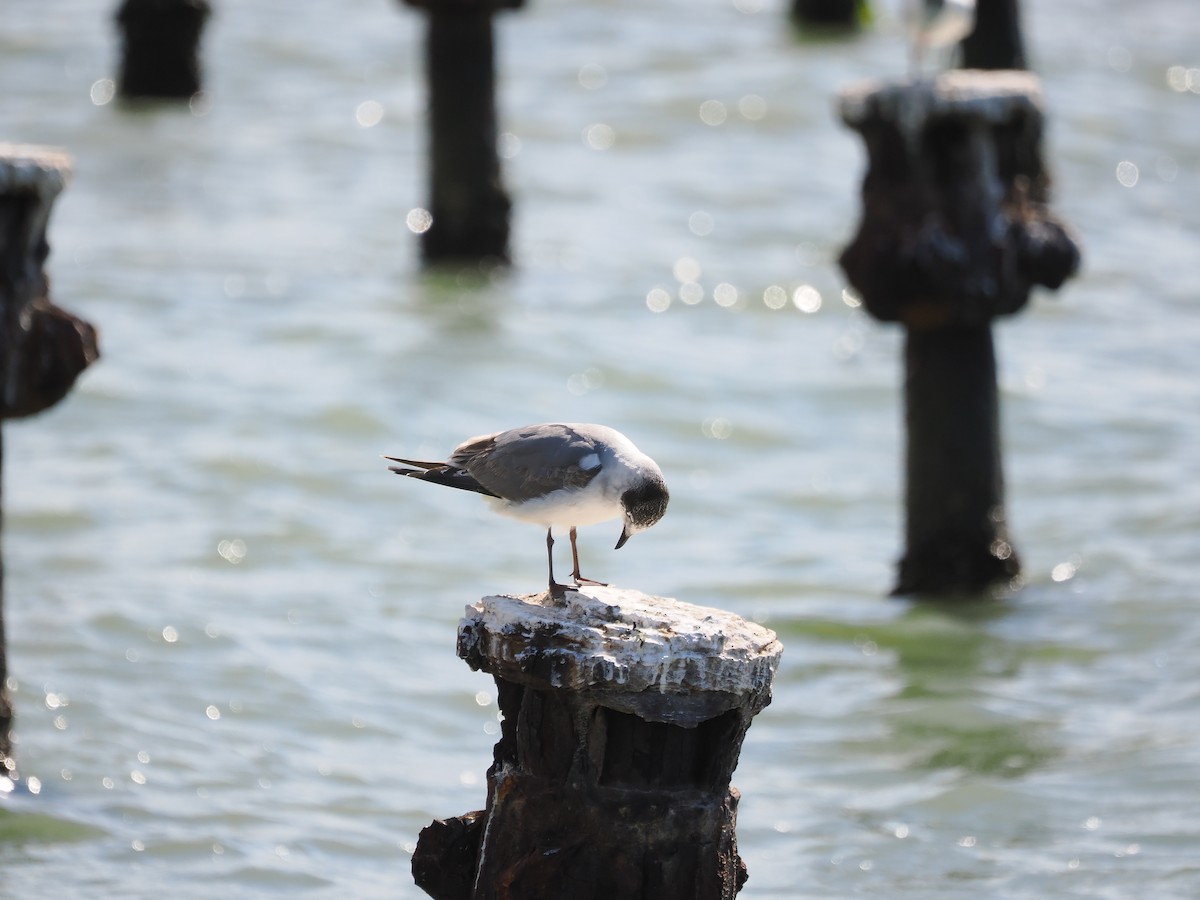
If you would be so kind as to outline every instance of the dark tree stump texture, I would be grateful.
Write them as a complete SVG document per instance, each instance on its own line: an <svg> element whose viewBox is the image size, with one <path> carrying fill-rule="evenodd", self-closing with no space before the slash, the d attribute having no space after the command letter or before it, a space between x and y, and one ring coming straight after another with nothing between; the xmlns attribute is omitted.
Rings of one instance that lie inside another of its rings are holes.
<svg viewBox="0 0 1200 900"><path fill-rule="evenodd" d="M1021 310L1035 284L1056 289L1079 267L1079 249L1067 229L1048 209L1049 181L1041 159L1041 90L1036 77L1022 72L953 71L931 80L891 85L870 84L844 91L839 101L843 121L862 135L870 158L862 189L863 214L858 232L840 257L841 266L872 317L906 326L907 548L901 567L896 593L967 593L1017 577L1020 566L1006 531L994 352L991 319Z"/></svg>
<svg viewBox="0 0 1200 900"><path fill-rule="evenodd" d="M49 284L43 266L50 250L45 235L53 202L65 186L71 165L66 153L46 148L0 144L0 420L28 416L54 405L66 395L79 373L98 357L95 331L89 324L52 304L48 298ZM3 560L0 554L0 767L0 776L15 777L15 767L11 755L11 731L12 711L5 687L7 668L3 608ZM3 464L3 444L0 432L0 468ZM2 493L0 489L0 524L2 520Z"/></svg>
<svg viewBox="0 0 1200 900"><path fill-rule="evenodd" d="M544 594L522 598L489 596L473 607L460 625L458 652L471 666L495 676L504 720L489 776L486 810L434 824L422 832L412 864L417 884L438 900L551 900L731 900L747 878L737 851L735 829L738 794L729 784L750 720L770 701L770 686L782 649L773 633L728 613L614 588L587 587L556 601Z"/></svg>

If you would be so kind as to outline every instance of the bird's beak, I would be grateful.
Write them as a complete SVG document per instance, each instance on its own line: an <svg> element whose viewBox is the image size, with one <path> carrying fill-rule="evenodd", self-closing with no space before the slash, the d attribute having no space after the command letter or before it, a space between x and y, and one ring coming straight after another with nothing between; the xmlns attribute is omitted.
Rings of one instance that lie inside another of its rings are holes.
<svg viewBox="0 0 1200 900"><path fill-rule="evenodd" d="M628 525L624 526L614 549L620 549L628 540L632 535L628 528Z"/></svg>

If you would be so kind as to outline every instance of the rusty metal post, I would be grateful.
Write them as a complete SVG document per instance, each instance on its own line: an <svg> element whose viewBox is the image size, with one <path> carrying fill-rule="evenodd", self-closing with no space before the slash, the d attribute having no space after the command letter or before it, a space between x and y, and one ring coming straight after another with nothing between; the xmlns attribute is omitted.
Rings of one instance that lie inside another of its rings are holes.
<svg viewBox="0 0 1200 900"><path fill-rule="evenodd" d="M122 37L122 48L117 90L122 98L189 99L202 89L202 81L198 50L203 29L211 11L209 0L124 0L116 14L116 21Z"/></svg>
<svg viewBox="0 0 1200 900"><path fill-rule="evenodd" d="M497 143L498 136L495 91L495 61L493 17L497 10L519 8L524 0L403 0L405 4L423 9L427 13L426 70L428 87L430 212L433 222L421 233L423 259L428 263L507 263L509 259L509 222L511 202L503 186Z"/></svg>
<svg viewBox="0 0 1200 900"><path fill-rule="evenodd" d="M1056 289L1078 269L1079 248L1066 227L1048 210L1049 180L1041 159L1042 106L1039 80L1025 72L952 71L917 83L860 85L841 92L840 113L844 122L863 137L870 158L862 189L863 212L859 230L840 258L842 268L874 318L906 327L906 547L895 593L947 593L977 590L993 583L1012 581L1019 573L1018 558L1007 532L1000 447L999 416L991 320L1022 309L1034 284Z"/></svg>
<svg viewBox="0 0 1200 900"><path fill-rule="evenodd" d="M782 649L772 632L729 613L615 588L587 587L555 600L546 595L485 598L469 610L459 629L458 653L471 667L494 675L504 720L488 778L487 809L433 824L422 831L412 862L416 883L437 900L552 900L732 900L747 877L734 836L738 793L729 783L752 718L770 701L770 688Z"/></svg>
<svg viewBox="0 0 1200 900"><path fill-rule="evenodd" d="M95 331L92 326L51 303L44 265L49 249L45 233L53 202L64 187L70 171L70 161L64 152L38 147L0 144L0 420L30 416L55 404L65 396L82 370L98 357ZM0 777L16 777L11 751L12 709L6 691L7 666L3 608L3 559L0 553L0 767ZM0 432L0 469L3 464L3 446ZM2 492L0 488L0 520L2 524Z"/></svg>

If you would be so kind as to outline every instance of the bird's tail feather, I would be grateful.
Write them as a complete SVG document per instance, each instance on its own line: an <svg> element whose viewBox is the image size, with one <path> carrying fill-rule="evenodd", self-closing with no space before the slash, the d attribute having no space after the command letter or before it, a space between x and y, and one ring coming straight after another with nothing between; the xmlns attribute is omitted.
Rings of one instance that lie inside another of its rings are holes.
<svg viewBox="0 0 1200 900"><path fill-rule="evenodd" d="M399 463L425 470L429 470L445 466L445 462L431 462L384 456L383 458L390 461ZM393 471L402 471L395 467L388 467Z"/></svg>
<svg viewBox="0 0 1200 900"><path fill-rule="evenodd" d="M411 477L432 483L470 491L490 496L499 496L483 486L467 471L444 463L425 462L389 457L384 458L418 468L403 468L399 466L389 466L390 471L400 475Z"/></svg>

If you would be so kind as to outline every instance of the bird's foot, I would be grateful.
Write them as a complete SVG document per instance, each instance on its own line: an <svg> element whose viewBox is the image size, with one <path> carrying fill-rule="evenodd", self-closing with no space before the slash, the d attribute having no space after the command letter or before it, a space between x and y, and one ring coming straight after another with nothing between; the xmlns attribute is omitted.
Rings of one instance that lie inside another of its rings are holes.
<svg viewBox="0 0 1200 900"><path fill-rule="evenodd" d="M581 576L577 571L571 575L577 585L587 584L597 586L609 586L609 583L598 581Z"/></svg>
<svg viewBox="0 0 1200 900"><path fill-rule="evenodd" d="M556 600L564 600L568 586L552 581L549 582L549 591L550 597Z"/></svg>

